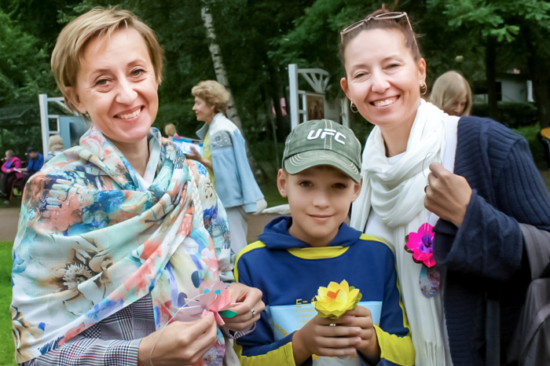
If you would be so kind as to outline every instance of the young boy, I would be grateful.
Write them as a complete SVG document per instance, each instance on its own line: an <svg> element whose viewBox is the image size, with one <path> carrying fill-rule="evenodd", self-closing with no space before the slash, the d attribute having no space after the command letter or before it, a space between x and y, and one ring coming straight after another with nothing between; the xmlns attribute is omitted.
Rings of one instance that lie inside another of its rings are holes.
<svg viewBox="0 0 550 366"><path fill-rule="evenodd" d="M361 187L361 145L350 129L329 120L317 120L301 124L291 132L286 141L283 159L283 169L279 170L277 182L281 195L288 198L292 217L279 217L269 223L257 242L240 251L234 273L239 282L262 290L266 308L252 333L236 340L235 348L242 365L274 366L310 364L317 365L414 365L415 355L409 327L400 298L393 252L387 245L348 226L345 222L351 203L358 197ZM363 297L357 308L334 320L319 317L311 304L320 286L327 287L330 282L339 283L344 280L361 291Z"/></svg>

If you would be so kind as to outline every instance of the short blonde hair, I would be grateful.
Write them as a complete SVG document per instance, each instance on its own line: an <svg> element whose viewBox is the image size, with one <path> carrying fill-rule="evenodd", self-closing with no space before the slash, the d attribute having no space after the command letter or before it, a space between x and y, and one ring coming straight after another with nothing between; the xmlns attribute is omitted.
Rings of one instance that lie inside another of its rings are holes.
<svg viewBox="0 0 550 366"><path fill-rule="evenodd" d="M448 71L440 76L434 83L430 97L430 102L441 109L446 110L450 109L457 100L463 97L466 97L466 104L462 115L469 116L472 108L472 94L470 86L467 80L459 73L455 71Z"/></svg>
<svg viewBox="0 0 550 366"><path fill-rule="evenodd" d="M61 135L51 135L48 140L48 151L53 152L63 151L64 150L64 146L63 141Z"/></svg>
<svg viewBox="0 0 550 366"><path fill-rule="evenodd" d="M212 80L205 80L207 81L202 81L192 88L192 95L201 99L205 101L209 105L214 107L214 112L226 114L227 106L230 99L230 93L223 85L216 81Z"/></svg>
<svg viewBox="0 0 550 366"><path fill-rule="evenodd" d="M147 46L149 55L153 66L157 83L160 84L162 80L163 60L163 51L153 30L139 19L131 11L115 8L95 8L73 20L63 28L58 37L51 57L51 68L58 87L65 98L67 106L73 111L78 112L67 97L67 87L75 87L81 60L88 44L91 40L104 35L110 36L115 31L123 27L135 29L143 38Z"/></svg>
<svg viewBox="0 0 550 366"><path fill-rule="evenodd" d="M174 124L170 123L164 127L164 131L167 137L172 137L177 134L176 128Z"/></svg>

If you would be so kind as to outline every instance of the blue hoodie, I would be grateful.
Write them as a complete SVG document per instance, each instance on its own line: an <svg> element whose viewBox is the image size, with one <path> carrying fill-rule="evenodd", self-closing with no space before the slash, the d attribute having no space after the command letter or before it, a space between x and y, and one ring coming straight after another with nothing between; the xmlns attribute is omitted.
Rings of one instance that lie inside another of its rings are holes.
<svg viewBox="0 0 550 366"><path fill-rule="evenodd" d="M340 282L344 280L361 291L362 299L359 305L368 308L371 312L381 351L380 365L414 365L415 355L408 323L401 300L395 267L394 255L390 247L374 237L365 235L343 223L336 236L327 247L314 247L290 235L288 231L292 223L292 217L279 217L269 223L257 242L249 245L239 253L235 267L235 276L238 282L261 289L266 307L253 332L236 340L235 349L243 366L253 365L264 366L294 365L292 338L294 331L298 330L317 314L311 303L320 286L326 287L331 282ZM344 359L313 356L310 365L366 365L365 361L357 356Z"/></svg>
<svg viewBox="0 0 550 366"><path fill-rule="evenodd" d="M32 175L39 171L42 167L44 163L43 155L41 153L37 153L37 157L29 159L29 161L27 167L27 172L31 175Z"/></svg>

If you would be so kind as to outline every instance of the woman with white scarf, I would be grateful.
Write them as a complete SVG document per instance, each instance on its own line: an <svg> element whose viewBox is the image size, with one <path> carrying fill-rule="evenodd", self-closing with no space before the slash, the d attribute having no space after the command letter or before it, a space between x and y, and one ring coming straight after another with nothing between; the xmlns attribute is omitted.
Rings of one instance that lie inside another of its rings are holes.
<svg viewBox="0 0 550 366"><path fill-rule="evenodd" d="M426 366L455 365L485 365L485 298L495 290L499 294L501 310L501 350L505 351L517 320L529 279L529 267L523 259L523 239L519 223L531 224L541 230L550 230L550 199L524 140L497 122L471 117L450 116L420 97L426 93L426 62L421 56L413 29L406 14L381 9L341 31L340 55L347 75L340 80L342 88L351 102L351 109L375 125L366 143L362 168L363 186L361 194L352 209L351 225L355 228L388 241L394 249L400 284L416 350L416 365Z"/></svg>

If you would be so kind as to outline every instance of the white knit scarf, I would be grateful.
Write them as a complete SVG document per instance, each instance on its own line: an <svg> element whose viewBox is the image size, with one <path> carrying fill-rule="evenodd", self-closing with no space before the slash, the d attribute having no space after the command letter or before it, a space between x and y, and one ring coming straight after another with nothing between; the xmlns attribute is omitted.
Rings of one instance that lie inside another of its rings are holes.
<svg viewBox="0 0 550 366"><path fill-rule="evenodd" d="M424 207L424 190L429 172L429 165L433 162L442 162L446 143L446 122L454 122L455 130L458 118L449 116L433 105L422 100L417 112L409 137L406 151L398 162L392 165L386 156L384 141L379 127L375 127L368 138L363 155L362 171L363 185L360 195L352 207L351 226L364 232L371 208L379 215L382 221L392 232L392 244L395 251L399 281L416 351L416 365L429 366L438 366L445 365L445 350L442 332L443 316L442 302L440 294L432 298L425 297L421 292L419 284L419 276L422 265L413 262L412 255L404 251L406 234L418 231L419 227L428 220L428 212Z"/></svg>

